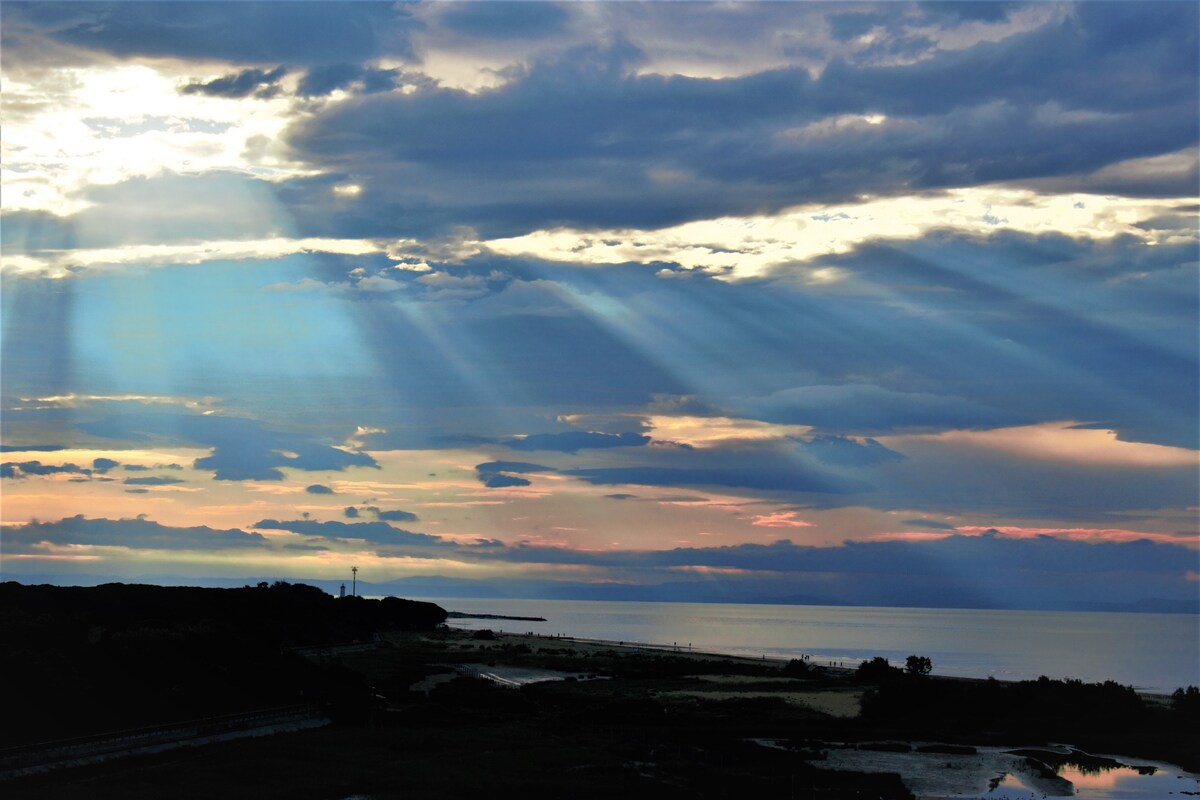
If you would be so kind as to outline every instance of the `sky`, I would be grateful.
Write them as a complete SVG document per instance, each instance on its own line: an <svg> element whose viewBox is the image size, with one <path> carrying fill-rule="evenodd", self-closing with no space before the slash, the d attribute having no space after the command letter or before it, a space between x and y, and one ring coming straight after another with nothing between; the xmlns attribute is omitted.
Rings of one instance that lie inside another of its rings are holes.
<svg viewBox="0 0 1200 800"><path fill-rule="evenodd" d="M366 585L444 593L980 607L1196 610L1200 604L1200 344L1198 271L1199 7L1191 2L682 3L5 2L0 10L3 79L0 565L5 580L207 582L360 577Z"/></svg>

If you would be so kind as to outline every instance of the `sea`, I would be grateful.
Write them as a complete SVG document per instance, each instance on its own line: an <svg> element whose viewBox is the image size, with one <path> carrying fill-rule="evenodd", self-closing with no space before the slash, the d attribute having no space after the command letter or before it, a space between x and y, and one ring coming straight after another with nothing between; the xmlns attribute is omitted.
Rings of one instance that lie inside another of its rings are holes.
<svg viewBox="0 0 1200 800"><path fill-rule="evenodd" d="M452 619L449 624L459 627L611 641L771 659L808 658L812 663L851 666L880 655L901 667L909 654L930 657L935 675L1011 680L1072 678L1090 682L1111 680L1147 693L1169 694L1177 688L1200 684L1200 616L1189 614L1121 613L744 604L729 604L456 598L427 598L449 611L516 617L545 617L545 622L492 619Z"/></svg>

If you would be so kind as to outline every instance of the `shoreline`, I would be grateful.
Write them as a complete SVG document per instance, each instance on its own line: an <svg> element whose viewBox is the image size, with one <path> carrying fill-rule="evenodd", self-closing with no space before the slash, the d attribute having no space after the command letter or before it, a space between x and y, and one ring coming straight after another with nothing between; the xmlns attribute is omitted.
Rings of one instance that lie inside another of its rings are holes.
<svg viewBox="0 0 1200 800"><path fill-rule="evenodd" d="M689 644L685 645L602 639L565 635L542 634L534 632L521 632L493 629L494 635L526 644L553 642L568 643L596 651L612 649L634 654L672 655L701 661L724 660L747 664L774 664L782 668L795 659L765 654L757 657L746 654L697 649ZM936 680L984 683L990 680L1011 684L1033 679L966 676L940 674L934 671L928 677ZM858 664L844 666L813 658L806 661L810 666L826 671L830 677L849 677L855 674ZM1134 686L1130 686L1138 695L1157 705L1169 704L1171 693L1165 689L1160 691ZM472 632L480 629L449 624L449 619L467 619L480 617L450 617L446 624L450 629L463 632Z"/></svg>

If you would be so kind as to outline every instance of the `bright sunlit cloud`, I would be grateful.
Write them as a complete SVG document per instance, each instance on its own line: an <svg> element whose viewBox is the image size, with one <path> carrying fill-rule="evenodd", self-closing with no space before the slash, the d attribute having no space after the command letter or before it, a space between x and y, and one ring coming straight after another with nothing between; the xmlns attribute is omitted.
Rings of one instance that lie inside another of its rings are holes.
<svg viewBox="0 0 1200 800"><path fill-rule="evenodd" d="M774 216L728 217L691 223L652 231L617 230L589 231L558 229L484 242L487 248L499 254L534 256L551 260L597 264L675 262L684 267L739 278L752 277L785 265L802 263L821 256L846 253L871 240L915 240L937 229L978 237L1004 230L1036 235L1051 233L1105 240L1120 235L1134 236L1148 245L1196 239L1195 227L1166 231L1149 231L1139 225L1147 220L1191 207L1189 201L1076 194L1042 195L1029 190L987 187L955 190L936 195L865 199L858 203L800 206ZM823 282L814 270L813 282Z"/></svg>
<svg viewBox="0 0 1200 800"><path fill-rule="evenodd" d="M220 169L240 171L273 180L312 173L271 147L289 121L290 99L232 98L180 92L180 86L193 80L217 78L224 71L220 66L157 64L110 64L61 69L39 83L5 79L6 105L16 100L32 110L6 116L3 149L4 210L45 210L60 215L75 213L91 204L80 195L90 187L169 172L199 173Z"/></svg>
<svg viewBox="0 0 1200 800"><path fill-rule="evenodd" d="M761 441L802 436L812 431L811 426L774 424L750 419L740 419L725 417L700 417L655 415L647 418L650 434L655 440L683 444L701 448L715 446L727 441Z"/></svg>

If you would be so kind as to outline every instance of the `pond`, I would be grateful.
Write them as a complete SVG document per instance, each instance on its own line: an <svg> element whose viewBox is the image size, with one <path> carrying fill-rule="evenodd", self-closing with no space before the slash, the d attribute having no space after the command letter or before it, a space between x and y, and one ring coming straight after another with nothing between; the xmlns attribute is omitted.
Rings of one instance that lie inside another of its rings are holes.
<svg viewBox="0 0 1200 800"><path fill-rule="evenodd" d="M1173 796L1183 798L1200 795L1200 777L1163 762L1088 754L1068 746L1045 748L970 748L974 753L945 752L937 745L916 743L912 745L886 744L839 745L828 743L826 759L812 762L820 768L868 772L898 772L907 787L921 800L1039 800L1056 797L1072 797L1081 800L1159 800Z"/></svg>

